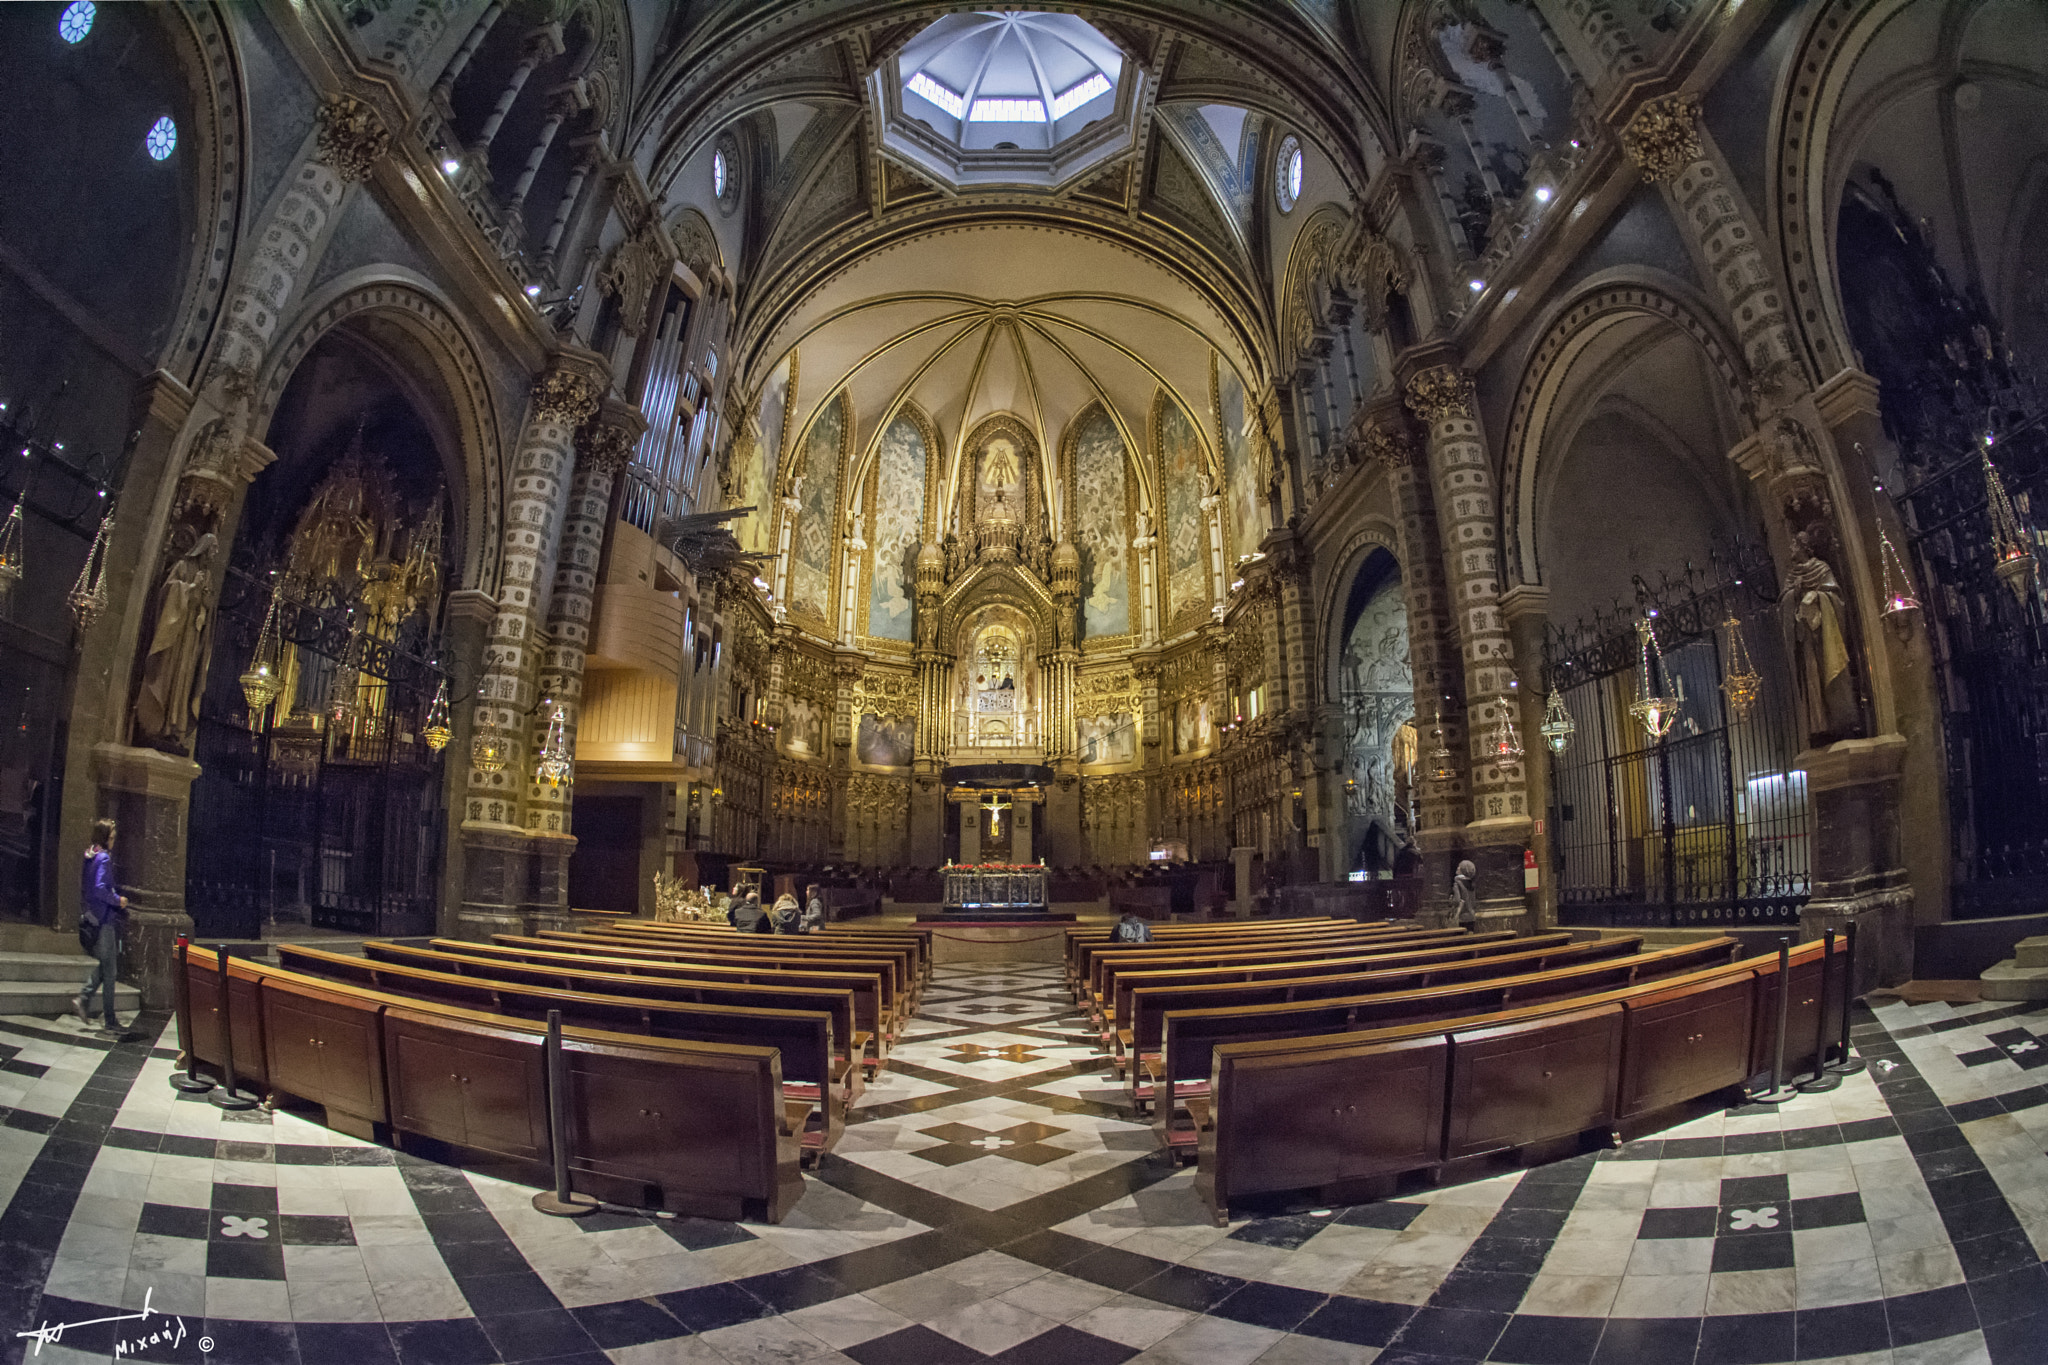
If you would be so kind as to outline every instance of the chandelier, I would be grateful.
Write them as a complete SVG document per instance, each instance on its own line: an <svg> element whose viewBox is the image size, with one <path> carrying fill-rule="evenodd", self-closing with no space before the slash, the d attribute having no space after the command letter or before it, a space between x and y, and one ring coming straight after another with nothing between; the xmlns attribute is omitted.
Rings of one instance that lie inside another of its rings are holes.
<svg viewBox="0 0 2048 1365"><path fill-rule="evenodd" d="M254 729L258 716L282 691L282 683L277 657L277 623L281 585L275 584L263 617L249 666L238 679L251 714L251 724Z"/></svg>
<svg viewBox="0 0 2048 1365"><path fill-rule="evenodd" d="M2023 604L2034 586L2036 567L2027 530L2017 514L2001 477L1989 458L1990 441L1988 437L1981 457L1985 478L1992 529L1993 550L1996 560L1995 573Z"/></svg>
<svg viewBox="0 0 2048 1365"><path fill-rule="evenodd" d="M1566 707L1560 691L1554 685L1547 700L1545 716L1538 730L1553 755L1563 756L1576 729L1576 724Z"/></svg>
<svg viewBox="0 0 2048 1365"><path fill-rule="evenodd" d="M438 754L446 747L452 736L448 698L447 682L444 678L439 684L436 694L430 704L425 723L422 729L422 736L430 751Z"/></svg>
<svg viewBox="0 0 2048 1365"><path fill-rule="evenodd" d="M358 652L358 633L353 629L341 655L336 661L330 684L325 708L336 727L350 726L359 713L360 672L353 662Z"/></svg>
<svg viewBox="0 0 2048 1365"><path fill-rule="evenodd" d="M1652 691L1650 660L1652 649L1656 651L1660 672L1663 664L1661 646L1656 642L1651 618L1646 617L1637 621L1636 627L1639 638L1639 681L1638 698L1630 707L1630 714L1641 724L1652 741L1661 741L1669 732L1675 722L1680 703L1678 698L1659 695Z"/></svg>
<svg viewBox="0 0 2048 1365"><path fill-rule="evenodd" d="M1921 604L1912 592L1911 581L1888 534L1880 530L1880 553L1884 604L1881 613L1887 617L1898 618L1919 610Z"/></svg>
<svg viewBox="0 0 2048 1365"><path fill-rule="evenodd" d="M1761 678L1754 666L1740 630L1739 622L1732 612L1724 624L1727 640L1723 682L1721 686L1731 711L1737 719L1747 718L1760 693Z"/></svg>
<svg viewBox="0 0 2048 1365"><path fill-rule="evenodd" d="M67 601L81 634L88 631L108 605L108 592L106 579L108 543L114 524L114 514L111 505L101 521L75 584L67 595Z"/></svg>
<svg viewBox="0 0 2048 1365"><path fill-rule="evenodd" d="M1432 732L1435 743L1429 754L1427 774L1430 780L1439 783L1454 782L1458 775L1451 751L1445 744L1441 724L1441 709L1439 705Z"/></svg>
<svg viewBox="0 0 2048 1365"><path fill-rule="evenodd" d="M0 525L0 603L4 603L25 574L25 561L23 531L23 502L26 490L24 486L23 497L18 499L4 525Z"/></svg>
<svg viewBox="0 0 2048 1365"><path fill-rule="evenodd" d="M561 705L552 708L537 768L537 776L541 783L557 790L572 777L573 764L566 738L565 714Z"/></svg>
<svg viewBox="0 0 2048 1365"><path fill-rule="evenodd" d="M476 731L472 739L471 752L472 765L480 772L491 774L501 771L508 763L510 751L509 736L493 724L487 723Z"/></svg>

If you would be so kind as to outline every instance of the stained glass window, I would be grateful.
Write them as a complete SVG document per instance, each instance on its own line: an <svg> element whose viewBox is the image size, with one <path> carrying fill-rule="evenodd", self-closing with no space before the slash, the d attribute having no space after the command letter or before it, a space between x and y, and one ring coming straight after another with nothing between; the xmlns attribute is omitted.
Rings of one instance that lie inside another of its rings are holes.
<svg viewBox="0 0 2048 1365"><path fill-rule="evenodd" d="M1291 135L1282 141L1276 163L1276 196L1281 212L1291 212L1298 201L1303 187L1304 159L1301 144L1297 138Z"/></svg>
<svg viewBox="0 0 2048 1365"><path fill-rule="evenodd" d="M75 0L63 10L59 20L59 35L66 43L75 44L81 41L91 32L96 16L96 6L93 0Z"/></svg>
<svg viewBox="0 0 2048 1365"><path fill-rule="evenodd" d="M151 127L146 135L145 144L149 154L154 160L163 161L171 155L177 144L177 128L173 119L166 115L159 118Z"/></svg>

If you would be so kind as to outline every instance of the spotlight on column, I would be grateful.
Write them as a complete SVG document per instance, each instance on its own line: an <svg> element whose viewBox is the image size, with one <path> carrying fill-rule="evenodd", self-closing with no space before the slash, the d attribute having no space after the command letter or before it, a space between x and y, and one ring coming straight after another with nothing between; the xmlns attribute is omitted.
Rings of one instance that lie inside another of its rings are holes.
<svg viewBox="0 0 2048 1365"><path fill-rule="evenodd" d="M1540 203L1547 204L1552 200L1554 193L1551 187L1544 185L1538 185L1534 192L1535 199Z"/></svg>
<svg viewBox="0 0 2048 1365"><path fill-rule="evenodd" d="M524 292L529 299L538 299L542 291L541 286L537 283L526 285Z"/></svg>
<svg viewBox="0 0 2048 1365"><path fill-rule="evenodd" d="M444 173L450 176L456 175L461 170L461 162L459 158L449 155L442 158L440 166Z"/></svg>
<svg viewBox="0 0 2048 1365"><path fill-rule="evenodd" d="M1469 288L1475 293L1483 292L1487 286L1486 281L1480 278L1474 277L1468 281Z"/></svg>

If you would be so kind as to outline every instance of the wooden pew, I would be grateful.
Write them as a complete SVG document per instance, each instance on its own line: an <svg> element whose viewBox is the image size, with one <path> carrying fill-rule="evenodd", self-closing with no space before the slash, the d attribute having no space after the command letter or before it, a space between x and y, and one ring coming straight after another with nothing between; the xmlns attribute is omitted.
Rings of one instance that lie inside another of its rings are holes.
<svg viewBox="0 0 2048 1365"><path fill-rule="evenodd" d="M1644 1123L1672 1106L1739 1085L1749 1078L1756 1036L1775 1027L1775 998L1761 984L1764 974L1776 975L1776 955L1742 960L1644 984L1468 1017L1399 1024L1352 1033L1228 1043L1215 1048L1207 1094L1191 1100L1190 1115L1199 1150L1196 1186L1222 1225L1234 1199L1287 1190L1312 1190L1329 1203L1371 1197L1397 1175L1487 1153L1506 1151ZM1807 978L1844 977L1842 949L1831 966L1815 942L1796 950L1791 984L1796 998Z"/></svg>
<svg viewBox="0 0 2048 1365"><path fill-rule="evenodd" d="M327 1125L359 1136L411 1146L422 1139L513 1164L524 1178L544 1184L553 1156L541 1071L545 1032L524 1021L417 1000L238 959L229 971L236 1039L244 1038L243 1010L249 1010L248 1033L266 1044L237 1072L264 1076L267 1089L324 1106ZM771 1047L710 1045L566 1027L562 1043L569 1083L570 1163L576 1188L610 1201L707 1217L782 1220L802 1196L799 1130L811 1104L786 1104L777 1051ZM179 1018L183 1045L218 1071L219 1020L191 996L195 1009ZM217 981L211 955L193 951L174 964L192 987Z"/></svg>
<svg viewBox="0 0 2048 1365"><path fill-rule="evenodd" d="M855 1052L864 1052L872 1035L858 1028L853 992L847 990L706 982L609 970L587 959L565 954L567 963L530 964L438 949L425 949L372 940L361 945L368 959L496 981L638 997L676 1003L705 1003L777 1009L818 1010L832 1014L834 1038L847 1038Z"/></svg>
<svg viewBox="0 0 2048 1365"><path fill-rule="evenodd" d="M774 934L741 934L728 926L675 924L632 921L594 931L612 937L667 942L684 942L714 950L756 951L765 943L774 951L790 951L821 955L867 956L874 955L899 956L903 963L901 986L914 1005L929 975L930 951L928 935L891 935L884 931L820 931L796 935Z"/></svg>
<svg viewBox="0 0 2048 1365"><path fill-rule="evenodd" d="M676 955L711 961L741 961L799 969L805 963L871 966L880 962L888 965L893 1003L900 1000L899 1013L914 1012L917 995L913 952L906 948L885 945L842 948L835 945L805 943L801 936L757 935L650 930L608 929L583 933L554 930L540 930L540 938L601 948L623 946L669 950Z"/></svg>
<svg viewBox="0 0 2048 1365"><path fill-rule="evenodd" d="M728 965L754 970L777 971L848 971L880 974L886 1008L892 1017L891 1032L892 1042L896 1024L908 1017L910 1003L904 989L904 965L901 957L876 954L821 955L774 951L773 940L763 938L761 952L701 946L628 934L615 938L545 930L535 937L493 935L493 941L513 946L535 943L549 950L600 956L632 956L661 961Z"/></svg>
<svg viewBox="0 0 2048 1365"><path fill-rule="evenodd" d="M785 1095L792 1100L816 1102L816 1122L803 1131L804 1152L811 1159L835 1146L843 1129L846 1109L859 1092L859 1068L835 1054L830 1013L663 1002L634 996L534 987L476 979L281 943L276 951L289 969L400 995L527 1020L545 1020L548 1010L559 1009L564 1023L607 1031L712 1043L774 1047L781 1052Z"/></svg>
<svg viewBox="0 0 2048 1365"><path fill-rule="evenodd" d="M1721 938L1622 957L1412 989L1369 991L1343 996L1275 1004L1169 1011L1163 1019L1160 1055L1153 1081L1162 1088L1159 1110L1165 1116L1186 1090L1200 1091L1201 1079L1211 1071L1215 1049L1242 1041L1322 1035L1496 1013L1546 1001L1593 994L1725 965L1740 948L1734 939Z"/></svg>
<svg viewBox="0 0 2048 1365"><path fill-rule="evenodd" d="M610 956L551 950L545 946L551 941L499 935L505 941L486 944L454 939L431 939L427 950L494 961L613 972L638 977L700 981L709 985L791 987L850 992L853 999L853 1031L867 1035L867 1055L864 1062L870 1081L885 1060L894 1022L883 1004L885 992L879 972L789 972L712 963L678 963L662 952L630 956L631 950ZM399 945L365 943L366 954L400 960L388 952Z"/></svg>
<svg viewBox="0 0 2048 1365"><path fill-rule="evenodd" d="M728 924L701 924L667 921L627 920L604 927L632 932L653 932L745 941L764 937L801 944L886 948L909 951L916 979L928 978L931 962L931 935L929 929L877 926L847 926L828 923L821 928L796 935L743 934Z"/></svg>
<svg viewBox="0 0 2048 1365"><path fill-rule="evenodd" d="M1184 967L1240 965L1293 960L1312 955L1334 955L1340 949L1354 953L1399 945L1410 948L1454 941L1498 941L1513 934L1505 932L1475 935L1463 929L1368 931L1357 934L1307 940L1286 940L1256 946L1242 945L1185 950L1173 949L1164 952L1121 949L1091 954L1088 960L1090 1005L1098 1012L1105 1012L1105 1002L1113 998L1114 979L1119 972Z"/></svg>
<svg viewBox="0 0 2048 1365"><path fill-rule="evenodd" d="M1087 962L1092 952L1125 948L1191 948L1346 933L1396 928L1384 922L1360 923L1347 920L1292 920L1245 925L1233 924L1174 926L1153 926L1150 943L1130 944L1117 940L1113 927L1069 931L1064 947L1069 984L1077 986L1087 978Z"/></svg>

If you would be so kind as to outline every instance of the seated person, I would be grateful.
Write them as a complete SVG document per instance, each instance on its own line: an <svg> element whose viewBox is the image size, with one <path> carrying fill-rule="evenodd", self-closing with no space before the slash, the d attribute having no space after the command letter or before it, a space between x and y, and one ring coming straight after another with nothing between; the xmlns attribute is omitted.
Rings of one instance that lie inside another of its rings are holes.
<svg viewBox="0 0 2048 1365"><path fill-rule="evenodd" d="M1114 939L1119 942L1143 943L1152 941L1152 935L1148 923L1133 910L1127 910L1115 928Z"/></svg>
<svg viewBox="0 0 2048 1365"><path fill-rule="evenodd" d="M770 913L772 924L772 932L784 934L794 934L798 932L801 914L801 910L794 895L786 892L776 900Z"/></svg>

